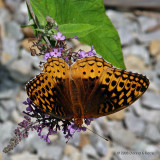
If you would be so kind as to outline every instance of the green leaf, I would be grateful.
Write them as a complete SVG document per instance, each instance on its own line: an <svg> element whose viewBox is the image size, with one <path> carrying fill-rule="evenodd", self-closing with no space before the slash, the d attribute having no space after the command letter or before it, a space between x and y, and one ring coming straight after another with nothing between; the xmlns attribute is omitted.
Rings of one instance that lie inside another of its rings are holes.
<svg viewBox="0 0 160 160"><path fill-rule="evenodd" d="M44 28L46 24L46 20L45 18L47 15L53 18L57 22L59 26L59 30L66 36L71 37L78 36L80 42L90 45L94 45L96 52L102 56L106 60L111 63L116 67L126 69L123 60L123 56L121 48L120 39L116 30L109 19L106 15L104 6L102 0L30 0L33 10L38 20L40 27Z"/></svg>

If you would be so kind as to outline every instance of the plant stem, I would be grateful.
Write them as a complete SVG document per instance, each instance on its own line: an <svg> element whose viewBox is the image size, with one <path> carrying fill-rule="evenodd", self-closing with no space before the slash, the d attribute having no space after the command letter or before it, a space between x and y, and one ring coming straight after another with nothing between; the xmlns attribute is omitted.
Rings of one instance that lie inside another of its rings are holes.
<svg viewBox="0 0 160 160"><path fill-rule="evenodd" d="M27 5L30 12L35 23L38 29L39 28L40 28L35 15L33 11L32 7L30 3L30 0L26 0ZM47 37L45 36L43 37L48 45L51 46L51 45Z"/></svg>

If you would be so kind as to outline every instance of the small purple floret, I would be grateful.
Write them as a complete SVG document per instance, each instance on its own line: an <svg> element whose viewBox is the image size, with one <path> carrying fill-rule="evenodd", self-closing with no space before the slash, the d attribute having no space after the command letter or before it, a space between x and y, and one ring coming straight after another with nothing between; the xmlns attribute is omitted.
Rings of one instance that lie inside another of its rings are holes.
<svg viewBox="0 0 160 160"><path fill-rule="evenodd" d="M50 53L46 53L44 56L45 61L46 60L51 57Z"/></svg>
<svg viewBox="0 0 160 160"><path fill-rule="evenodd" d="M50 55L54 57L61 57L61 52L56 48L55 47L51 53L50 51Z"/></svg>
<svg viewBox="0 0 160 160"><path fill-rule="evenodd" d="M84 58L86 55L85 50L84 52L83 50L79 52L79 59Z"/></svg>
<svg viewBox="0 0 160 160"><path fill-rule="evenodd" d="M56 40L63 41L65 40L65 36L64 35L63 37L61 32L59 32L55 35L54 36L54 37Z"/></svg>

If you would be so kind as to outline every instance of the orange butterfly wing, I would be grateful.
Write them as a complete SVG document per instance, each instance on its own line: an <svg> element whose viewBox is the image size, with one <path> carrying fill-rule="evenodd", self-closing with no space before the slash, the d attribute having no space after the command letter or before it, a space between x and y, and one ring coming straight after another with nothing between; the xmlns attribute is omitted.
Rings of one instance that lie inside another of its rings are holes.
<svg viewBox="0 0 160 160"><path fill-rule="evenodd" d="M123 109L127 107L133 103L135 101L142 96L142 95L147 89L149 85L149 80L144 76L140 74L125 71L120 69L113 68L109 68L105 70L104 70L99 79L96 87L92 94L87 101L87 102L84 109L85 110L84 117L99 117L111 114Z"/></svg>
<svg viewBox="0 0 160 160"><path fill-rule="evenodd" d="M44 64L44 68L41 74L40 74L26 85L26 90L29 97L35 104L38 107L42 109L46 113L58 118L70 119L73 118L73 114L71 106L72 106L69 91L68 85L69 81L69 67L65 62L65 61L59 58L58 58L53 57L48 59L47 63Z"/></svg>

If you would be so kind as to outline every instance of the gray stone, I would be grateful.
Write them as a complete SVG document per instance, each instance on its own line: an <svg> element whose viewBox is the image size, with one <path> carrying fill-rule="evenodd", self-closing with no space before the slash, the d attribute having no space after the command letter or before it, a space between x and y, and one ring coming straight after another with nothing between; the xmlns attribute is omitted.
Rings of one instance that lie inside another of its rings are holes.
<svg viewBox="0 0 160 160"><path fill-rule="evenodd" d="M97 141L96 149L97 153L101 156L105 156L107 153L107 145L105 140L101 139L102 140L99 139L98 143Z"/></svg>
<svg viewBox="0 0 160 160"><path fill-rule="evenodd" d="M149 123L146 128L145 132L144 137L147 138L151 141L157 143L160 141L160 132L155 124L153 124Z"/></svg>
<svg viewBox="0 0 160 160"><path fill-rule="evenodd" d="M140 16L139 15L138 20L141 26L142 31L144 32L151 28L156 26L157 24L158 26L158 21L155 19L148 17L144 16Z"/></svg>
<svg viewBox="0 0 160 160"><path fill-rule="evenodd" d="M122 145L123 146L128 148L134 144L136 140L136 138L134 134L129 130L124 129L121 125L120 123L114 122L113 123L111 122L109 123L108 123L110 135L113 140L117 143Z"/></svg>
<svg viewBox="0 0 160 160"><path fill-rule="evenodd" d="M7 120L9 116L9 112L7 112L1 105L0 107L0 120L5 121Z"/></svg>
<svg viewBox="0 0 160 160"><path fill-rule="evenodd" d="M74 146L78 147L80 143L80 133L76 132L78 133L76 133L72 136L74 137L70 139L68 143L73 145ZM63 134L63 136L64 136L64 135Z"/></svg>
<svg viewBox="0 0 160 160"><path fill-rule="evenodd" d="M24 115L20 114L17 110L14 110L11 112L10 119L17 124L20 122L22 122L24 119Z"/></svg>
<svg viewBox="0 0 160 160"><path fill-rule="evenodd" d="M24 36L19 25L19 23L18 25L15 21L11 21L11 22L6 23L6 30L7 36L16 40L21 40Z"/></svg>
<svg viewBox="0 0 160 160"><path fill-rule="evenodd" d="M23 160L21 159L26 160L39 160L39 159L38 155L29 153L27 152L23 152L23 153L11 155L11 160Z"/></svg>
<svg viewBox="0 0 160 160"><path fill-rule="evenodd" d="M81 155L79 151L76 151L72 152L70 156L70 160L81 160L80 155Z"/></svg>
<svg viewBox="0 0 160 160"><path fill-rule="evenodd" d="M1 8L0 11L0 24L4 24L9 21L10 21L11 17L11 14L10 16L9 11L4 8Z"/></svg>
<svg viewBox="0 0 160 160"><path fill-rule="evenodd" d="M0 135L1 139L0 137L0 143L2 144L6 142L10 142L9 141L13 134L14 128L15 130L15 125L10 121L6 121L6 122L2 124L1 122L0 125L0 131L1 129Z"/></svg>
<svg viewBox="0 0 160 160"><path fill-rule="evenodd" d="M10 155L8 154L4 154L3 153L2 158L1 160L11 160ZM2 152L3 148L2 149L0 148Z"/></svg>
<svg viewBox="0 0 160 160"><path fill-rule="evenodd" d="M80 156L80 160L89 160L89 159L86 154L83 154L83 152Z"/></svg>
<svg viewBox="0 0 160 160"><path fill-rule="evenodd" d="M160 61L158 61L155 66L155 68L156 74L160 75ZM160 79L159 78L159 80L160 80Z"/></svg>
<svg viewBox="0 0 160 160"><path fill-rule="evenodd" d="M38 151L38 156L43 159L56 160L60 160L61 157L63 152L63 146L46 146L48 147L43 147L43 148L39 153Z"/></svg>
<svg viewBox="0 0 160 160"><path fill-rule="evenodd" d="M158 30L148 33L141 33L137 35L137 39L142 43L148 43L153 40L160 40L160 30Z"/></svg>
<svg viewBox="0 0 160 160"><path fill-rule="evenodd" d="M141 106L139 99L137 102L136 100L136 102L132 104L132 108L134 109L137 114L138 115L144 120L151 123L159 124L160 120L160 111L158 110L153 110L151 111ZM145 116L148 115L150 116Z"/></svg>
<svg viewBox="0 0 160 160"><path fill-rule="evenodd" d="M147 91L143 96L142 100L142 104L146 107L152 109L156 109L160 110L160 95L153 93L155 92Z"/></svg>
<svg viewBox="0 0 160 160"><path fill-rule="evenodd" d="M7 110L9 112L13 111L16 107L17 104L16 103L13 99L8 99L10 100L1 100L0 102L3 107L3 109L4 107L6 111Z"/></svg>
<svg viewBox="0 0 160 160"><path fill-rule="evenodd" d="M5 0L6 5L13 11L17 8L18 8L21 1L22 0L13 0L15 1L11 0Z"/></svg>
<svg viewBox="0 0 160 160"><path fill-rule="evenodd" d="M26 61L25 59L18 59L20 60L15 60L12 64L11 62L9 69L10 67L10 76L16 81L21 83L25 83L28 82L29 78L30 80L31 65L31 63Z"/></svg>
<svg viewBox="0 0 160 160"><path fill-rule="evenodd" d="M133 21L128 18L128 13L125 13L125 14L121 12L111 10L107 10L106 13L108 17L109 17L116 28L126 28L127 24L129 27Z"/></svg>
<svg viewBox="0 0 160 160"><path fill-rule="evenodd" d="M63 156L62 160L69 160L71 159L67 156Z"/></svg>
<svg viewBox="0 0 160 160"><path fill-rule="evenodd" d="M120 37L121 45L127 45L133 42L134 40L134 39L130 32L124 28L120 28L116 30L118 31Z"/></svg>
<svg viewBox="0 0 160 160"><path fill-rule="evenodd" d="M123 49L124 56L129 55L133 55L138 57L142 59L143 61L144 59L145 64L149 64L150 62L149 52L148 52L146 48L140 45L131 45L133 46L129 46Z"/></svg>
<svg viewBox="0 0 160 160"><path fill-rule="evenodd" d="M128 111L125 115L125 123L128 129L130 130L138 136L142 136L144 133L145 129L145 125L146 125L145 121L140 118L141 117L136 117L133 113L129 112Z"/></svg>
<svg viewBox="0 0 160 160"><path fill-rule="evenodd" d="M86 154L88 156L98 160L99 158L97 155L96 151L91 145L87 145L83 147L82 150L82 154Z"/></svg>
<svg viewBox="0 0 160 160"><path fill-rule="evenodd" d="M99 155L101 156L105 156L106 155L108 150L106 141L105 140L100 138L101 137L97 138L99 137L95 138L96 135L92 134L91 136L90 134L90 140L93 147L94 145L94 147Z"/></svg>
<svg viewBox="0 0 160 160"><path fill-rule="evenodd" d="M148 145L146 141L144 140L138 139L131 147L132 150L137 151L145 151Z"/></svg>
<svg viewBox="0 0 160 160"><path fill-rule="evenodd" d="M3 53L2 60L3 64L8 63L6 64L10 63L10 62L18 57L18 45L15 39L5 38L3 38L2 41L2 45Z"/></svg>
<svg viewBox="0 0 160 160"><path fill-rule="evenodd" d="M31 131L27 139L25 140L26 144L26 149L27 147L29 151L32 152L36 151L36 152L40 153L43 149L44 148L48 147L48 143L47 143L43 140L39 138L41 137L39 137L37 132L35 131L32 132Z"/></svg>
<svg viewBox="0 0 160 160"><path fill-rule="evenodd" d="M128 150L122 147L117 145L116 143L114 146L114 154L117 158L119 160L131 160L129 159L138 160L142 160L141 157L141 155L136 154L132 153L135 151L129 150Z"/></svg>
<svg viewBox="0 0 160 160"><path fill-rule="evenodd" d="M26 62L30 62L34 68L35 68L40 71L42 70L39 66L40 61L44 61L44 59L40 57L36 56L31 56L31 53L24 49L23 48L20 52L20 54L23 60L24 58Z"/></svg>
<svg viewBox="0 0 160 160"><path fill-rule="evenodd" d="M20 88L19 84L16 83L10 80L6 79L4 79L2 84L1 82L0 85L0 99L11 99L16 97L18 93Z"/></svg>
<svg viewBox="0 0 160 160"><path fill-rule="evenodd" d="M103 131L98 122L97 121L93 121L95 122L92 122L93 130L95 132L99 134L99 135L103 135Z"/></svg>
<svg viewBox="0 0 160 160"><path fill-rule="evenodd" d="M14 16L14 21L15 19L18 23L22 24L26 24L28 21L27 22L28 18L28 14L26 2L22 2L20 5L19 9L15 11Z"/></svg>
<svg viewBox="0 0 160 160"><path fill-rule="evenodd" d="M17 97L16 102L17 100L17 107L19 112L21 113L25 110L26 110L27 105L23 104L24 100L25 102L28 96L25 90L21 90L18 96ZM25 86L24 87L25 89Z"/></svg>

